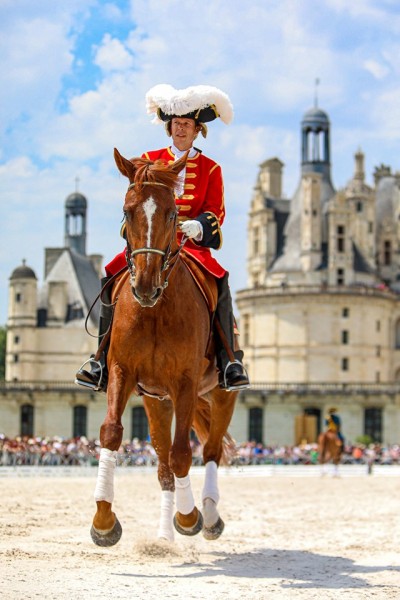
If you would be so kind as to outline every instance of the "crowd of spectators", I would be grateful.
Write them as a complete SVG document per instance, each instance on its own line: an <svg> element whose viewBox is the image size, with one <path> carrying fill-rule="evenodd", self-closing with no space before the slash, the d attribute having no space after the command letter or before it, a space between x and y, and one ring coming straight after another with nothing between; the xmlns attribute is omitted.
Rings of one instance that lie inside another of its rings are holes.
<svg viewBox="0 0 400 600"><path fill-rule="evenodd" d="M85 437L66 439L59 437L46 438L36 437L18 437L10 439L0 433L0 467L7 466L97 466L100 452L100 440L90 440ZM252 441L237 444L232 450L229 461L233 465L241 466L248 465L312 465L318 463L318 449L316 444L301 444L297 446L265 445ZM360 444L346 445L341 461L342 464L365 464L396 465L400 464L400 445L371 444L367 446ZM118 452L118 464L126 466L156 466L157 456L149 440L140 441L136 438L130 441L124 441ZM198 442L191 440L193 465L202 465L202 448Z"/></svg>

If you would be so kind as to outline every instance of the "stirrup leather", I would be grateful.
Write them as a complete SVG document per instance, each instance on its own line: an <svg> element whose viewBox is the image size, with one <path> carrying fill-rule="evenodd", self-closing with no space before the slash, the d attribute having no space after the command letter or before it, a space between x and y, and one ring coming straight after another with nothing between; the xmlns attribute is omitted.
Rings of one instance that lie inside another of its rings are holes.
<svg viewBox="0 0 400 600"><path fill-rule="evenodd" d="M238 360L234 360L236 361L229 361L224 369L223 378L224 389L227 391L233 391L237 390L246 389L250 387L250 384L248 383L236 386L228 386L227 384L227 380L226 376L228 368L232 365L235 364L239 364L243 370L248 380L249 380L248 373L246 369L242 363Z"/></svg>
<svg viewBox="0 0 400 600"><path fill-rule="evenodd" d="M76 378L74 383L93 390L96 391L103 391L101 386L103 379L103 374L104 370L102 365L101 365L100 361L96 360L92 357L88 358L81 366L78 371L81 371L85 365L90 364L97 364L100 368L100 377L97 385L82 381Z"/></svg>

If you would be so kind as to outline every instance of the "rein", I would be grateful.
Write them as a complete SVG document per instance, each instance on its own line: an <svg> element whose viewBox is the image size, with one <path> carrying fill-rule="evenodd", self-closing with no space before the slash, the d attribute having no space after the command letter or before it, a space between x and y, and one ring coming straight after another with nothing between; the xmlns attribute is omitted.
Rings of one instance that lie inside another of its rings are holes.
<svg viewBox="0 0 400 600"><path fill-rule="evenodd" d="M90 307L87 315L85 321L85 330L87 334L91 337L99 339L102 338L104 339L109 333L111 329L111 324L106 332L102 335L95 335L90 332L88 326L88 322L91 314L97 301L100 300L101 304L106 307L113 307L113 312L117 303L118 297L110 304L105 303L102 298L103 293L105 289L111 285L123 272L127 270L128 266L125 266L116 273L110 277L107 281L103 286Z"/></svg>

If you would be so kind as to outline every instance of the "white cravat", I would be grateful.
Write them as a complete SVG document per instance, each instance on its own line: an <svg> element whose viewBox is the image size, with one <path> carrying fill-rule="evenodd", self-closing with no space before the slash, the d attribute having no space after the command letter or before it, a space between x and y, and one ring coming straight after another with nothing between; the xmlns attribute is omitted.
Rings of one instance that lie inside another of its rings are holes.
<svg viewBox="0 0 400 600"><path fill-rule="evenodd" d="M184 192L184 186L186 170L186 166L179 174L178 181L176 187L176 195L181 196ZM174 155L174 160L176 161L186 154L187 150L179 150L173 143L171 146L171 150ZM192 158L197 154L197 150L192 146L189 151L188 158Z"/></svg>

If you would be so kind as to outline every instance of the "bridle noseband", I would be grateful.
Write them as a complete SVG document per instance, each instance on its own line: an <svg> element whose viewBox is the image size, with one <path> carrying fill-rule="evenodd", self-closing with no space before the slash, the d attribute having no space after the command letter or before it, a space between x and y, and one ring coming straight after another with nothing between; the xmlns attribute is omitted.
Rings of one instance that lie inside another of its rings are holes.
<svg viewBox="0 0 400 600"><path fill-rule="evenodd" d="M166 250L150 247L144 247L132 250L127 238L126 240L126 259L130 276L130 282L132 287L134 286L136 274L136 268L133 259L136 255L145 253L156 254L165 257L160 270L161 273L169 269L173 260L177 258L182 248L188 239L184 235L177 251L174 253L171 252L172 241L176 238L176 232L178 211L176 210L171 238L167 246ZM171 191L171 187L164 183L160 182L142 182L138 183L134 182L128 186L127 192L131 190L137 185L141 185L162 186ZM165 278L164 282L161 287L164 289L168 286L168 280L173 268L171 268L169 273ZM172 266L173 267L177 263L176 259Z"/></svg>

